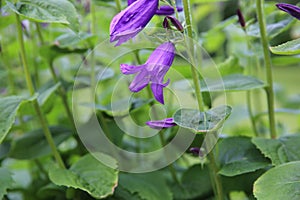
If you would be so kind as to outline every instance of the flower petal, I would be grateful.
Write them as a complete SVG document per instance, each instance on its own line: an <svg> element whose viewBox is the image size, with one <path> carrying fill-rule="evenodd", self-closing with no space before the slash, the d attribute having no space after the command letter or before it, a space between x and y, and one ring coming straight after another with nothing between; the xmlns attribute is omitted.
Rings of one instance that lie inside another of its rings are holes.
<svg viewBox="0 0 300 200"><path fill-rule="evenodd" d="M169 42L165 42L156 48L152 53L148 59L146 63L148 67L148 70L151 71L155 69L157 65L162 66L169 67L171 66L175 56L175 47L173 43Z"/></svg>
<svg viewBox="0 0 300 200"><path fill-rule="evenodd" d="M150 128L157 129L167 128L172 127L177 125L174 121L174 119L172 118L167 118L163 120L151 121L146 122L146 123Z"/></svg>
<svg viewBox="0 0 300 200"><path fill-rule="evenodd" d="M283 3L279 3L275 5L281 10L288 13L292 16L298 19L299 21L300 19L300 8L294 5Z"/></svg>
<svg viewBox="0 0 300 200"><path fill-rule="evenodd" d="M148 85L148 84L150 81L150 77L149 72L145 70L141 70L136 76L131 83L129 87L130 91L134 92L138 92Z"/></svg>
<svg viewBox="0 0 300 200"><path fill-rule="evenodd" d="M172 6L164 5L162 6L160 6L159 9L157 9L155 14L158 15L173 15L174 13L174 8ZM176 6L177 11L180 12L184 9L182 7L178 7Z"/></svg>
<svg viewBox="0 0 300 200"><path fill-rule="evenodd" d="M154 96L156 100L162 104L164 104L163 89L165 87L169 84L170 80L168 78L168 80L165 84L155 83L151 83L151 89Z"/></svg>
<svg viewBox="0 0 300 200"><path fill-rule="evenodd" d="M121 72L126 75L130 74L134 74L140 71L141 71L142 68L144 68L144 65L136 66L135 65L121 64L120 67Z"/></svg>
<svg viewBox="0 0 300 200"><path fill-rule="evenodd" d="M158 6L158 0L139 0L134 2L129 6L125 9L116 15L111 22L110 27L110 41L113 42L118 40L117 46L125 42L139 33L147 24L151 19L155 13L156 10Z"/></svg>

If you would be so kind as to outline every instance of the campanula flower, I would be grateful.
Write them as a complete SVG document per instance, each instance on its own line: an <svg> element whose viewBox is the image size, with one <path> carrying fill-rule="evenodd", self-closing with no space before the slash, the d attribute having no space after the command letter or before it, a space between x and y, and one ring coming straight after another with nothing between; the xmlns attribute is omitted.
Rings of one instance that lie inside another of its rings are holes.
<svg viewBox="0 0 300 200"><path fill-rule="evenodd" d="M129 89L133 92L137 92L141 90L145 87L151 82L151 89L156 100L161 103L164 104L163 92L163 88L169 84L170 79L164 84L163 81L165 75L171 66L175 56L175 48L173 43L169 42L165 42L156 48L152 53L148 59L145 64L137 66L125 64L121 64L120 67L122 73L127 75L130 74L137 74L131 83Z"/></svg>
<svg viewBox="0 0 300 200"><path fill-rule="evenodd" d="M294 5L283 3L279 3L275 5L281 10L288 13L292 16L298 19L299 21L300 19L300 8Z"/></svg>
<svg viewBox="0 0 300 200"><path fill-rule="evenodd" d="M172 6L166 5L162 5L164 6L161 6L157 9L155 14L158 15L170 15L174 14L174 8ZM129 5L130 5L136 1L138 0L128 0L127 2L129 7ZM176 6L177 11L180 12L184 9L183 8L178 6L177 8Z"/></svg>
<svg viewBox="0 0 300 200"><path fill-rule="evenodd" d="M180 22L179 21L179 20L172 16L166 16L164 19L163 23L163 27L166 28L171 29L171 28L170 24L171 22L173 24L178 31L183 32L184 30L184 29ZM170 23L169 22L170 20Z"/></svg>
<svg viewBox="0 0 300 200"><path fill-rule="evenodd" d="M242 28L244 29L246 25L243 14L242 13L240 9L237 9L237 14L239 22Z"/></svg>
<svg viewBox="0 0 300 200"><path fill-rule="evenodd" d="M110 42L118 41L116 45L117 46L123 43L137 35L148 23L154 15L158 7L158 0L139 0L134 2L129 6L125 9L116 15L112 20L110 26Z"/></svg>
<svg viewBox="0 0 300 200"><path fill-rule="evenodd" d="M172 118L166 118L166 119L154 121L149 121L145 123L151 128L156 129L169 128L177 125L174 121L174 119Z"/></svg>

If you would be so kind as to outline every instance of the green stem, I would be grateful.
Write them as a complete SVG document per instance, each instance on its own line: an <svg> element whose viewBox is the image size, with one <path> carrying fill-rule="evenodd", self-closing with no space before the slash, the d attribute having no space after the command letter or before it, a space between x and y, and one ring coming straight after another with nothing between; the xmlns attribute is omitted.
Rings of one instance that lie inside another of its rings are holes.
<svg viewBox="0 0 300 200"><path fill-rule="evenodd" d="M185 18L187 26L187 33L189 38L187 39L190 41L189 44L189 48L191 51L190 56L191 54L191 59L192 62L191 67L191 71L194 84L195 88L195 92L198 104L199 111L203 112L204 110L205 112L205 107L203 103L203 97L202 99L201 89L200 85L199 76L195 67L193 64L194 62L192 61L193 59L194 51L194 47L192 37L193 39L193 33L191 21L190 12L189 0L183 0L183 3ZM200 55L199 57L201 57Z"/></svg>
<svg viewBox="0 0 300 200"><path fill-rule="evenodd" d="M121 9L121 4L120 0L115 0L117 11L120 12L122 8Z"/></svg>
<svg viewBox="0 0 300 200"><path fill-rule="evenodd" d="M41 31L40 24L37 22L35 22L36 29L38 34L38 38L39 38L41 44L44 44L44 39Z"/></svg>
<svg viewBox="0 0 300 200"><path fill-rule="evenodd" d="M61 168L65 168L65 166L61 157L57 149L53 139L50 131L45 117L43 114L36 98L33 101L33 105L41 125L46 138L48 143L57 162ZM20 16L16 14L17 27L19 44L20 44L21 56L23 66L27 85L29 91L31 96L35 95L35 90L31 79L29 70L26 57L25 50L24 42L22 33L22 29L21 22L19 17Z"/></svg>
<svg viewBox="0 0 300 200"><path fill-rule="evenodd" d="M212 174L211 178L214 186L215 190L214 192L217 199L219 200L223 200L223 192L222 183L220 177L217 173L218 171L213 153L212 151L208 156L209 160L210 160L209 165L210 170ZM192 40L193 36L192 23L191 25L190 7L189 0L183 0L183 4L185 17L187 28L187 33L190 41L189 46L192 52L191 55L191 60L193 60L194 53L194 49ZM191 64L191 69L193 80L195 87L195 91L198 104L199 111L203 112L206 110L205 109L202 97L200 83L198 74L195 67ZM201 54L200 56L198 55L201 59Z"/></svg>
<svg viewBox="0 0 300 200"><path fill-rule="evenodd" d="M268 40L266 30L266 25L263 12L264 0L256 0L257 14L260 30L261 39L263 50L265 64L266 70L266 77L268 85L265 89L267 95L268 107L270 129L270 133L272 139L277 137L276 128L275 116L274 105L274 96L273 85L272 68L272 64L269 49Z"/></svg>

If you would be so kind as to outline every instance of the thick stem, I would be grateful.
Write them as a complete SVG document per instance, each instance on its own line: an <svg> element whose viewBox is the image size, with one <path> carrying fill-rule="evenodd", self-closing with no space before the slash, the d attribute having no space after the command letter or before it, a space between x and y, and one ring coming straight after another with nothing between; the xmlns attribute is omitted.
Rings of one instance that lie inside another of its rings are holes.
<svg viewBox="0 0 300 200"><path fill-rule="evenodd" d="M214 185L215 190L214 191L217 200L223 200L223 192L222 183L220 177L217 173L218 171L213 153L212 151L208 156L209 160L209 167L212 174L211 175L212 182ZM189 0L183 0L183 4L185 17L187 28L187 33L190 41L189 46L192 52L191 55L191 60L193 60L194 52L194 48L192 42L193 33L191 21ZM191 69L193 80L195 87L195 91L197 99L198 105L199 110L203 112L205 111L205 109L202 97L200 84L199 77L199 76L196 69L193 65L191 65ZM200 56L198 55L201 59L201 54Z"/></svg>
<svg viewBox="0 0 300 200"><path fill-rule="evenodd" d="M50 131L45 117L43 114L36 98L33 101L33 105L41 125L45 136L48 143L52 151L52 153L56 160L58 164L61 168L65 168L65 166L61 157L57 149L53 139ZM35 90L31 79L29 70L26 57L25 50L24 42L22 33L22 29L21 22L19 17L20 16L16 14L17 25L18 37L20 46L22 63L23 65L27 86L31 96L35 95Z"/></svg>
<svg viewBox="0 0 300 200"><path fill-rule="evenodd" d="M256 0L256 7L257 14L260 30L261 40L263 51L266 70L266 77L268 85L265 89L266 90L268 105L269 122L270 126L270 132L271 138L275 138L277 137L276 130L275 113L274 108L274 96L273 85L272 68L272 64L269 49L268 40L266 30L266 26L263 12L264 0Z"/></svg>

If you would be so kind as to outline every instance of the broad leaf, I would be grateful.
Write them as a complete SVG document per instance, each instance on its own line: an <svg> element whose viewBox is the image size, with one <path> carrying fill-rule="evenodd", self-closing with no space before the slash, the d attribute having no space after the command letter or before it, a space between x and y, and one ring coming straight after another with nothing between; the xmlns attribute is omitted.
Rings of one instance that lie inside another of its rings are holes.
<svg viewBox="0 0 300 200"><path fill-rule="evenodd" d="M1 109L0 116L0 143L2 143L2 142L8 133L12 126L14 122L18 111L22 103L26 102L26 101L23 97L15 96L10 96L8 97L0 98L0 111Z"/></svg>
<svg viewBox="0 0 300 200"><path fill-rule="evenodd" d="M40 106L43 106L50 97L61 85L60 83L57 83L48 87L48 84L47 86L42 88L38 91L39 93L38 97L37 99Z"/></svg>
<svg viewBox="0 0 300 200"><path fill-rule="evenodd" d="M287 42L277 46L270 47L271 52L275 54L282 55L293 55L300 54L300 38L298 38L298 39L290 41Z"/></svg>
<svg viewBox="0 0 300 200"><path fill-rule="evenodd" d="M116 168L116 163L114 160L115 166L114 164L113 168L108 167L92 156L92 155L88 154L81 158L67 170L68 169L53 169L55 168L50 169L49 174L50 180L57 185L75 188L76 189L80 189L88 193L95 198L104 198L112 194L113 194L114 190L118 183L118 172L115 168ZM106 156L106 159L113 159L113 158Z"/></svg>
<svg viewBox="0 0 300 200"><path fill-rule="evenodd" d="M182 127L186 128L191 129L198 133L202 133L210 131L216 130L222 126L224 122L229 116L231 114L231 110L232 110L230 106L221 106L214 108L204 112L199 112L198 110L190 109L185 109L185 108L177 110L173 117L176 124Z"/></svg>
<svg viewBox="0 0 300 200"><path fill-rule="evenodd" d="M220 141L217 146L218 156L218 160L220 163L220 169L219 173L226 176L234 176L246 173L255 171L261 169L270 165L269 160L262 155L260 151L251 143L251 138L243 137L231 137L229 138L225 138Z"/></svg>
<svg viewBox="0 0 300 200"><path fill-rule="evenodd" d="M0 198L1 200L6 193L7 193L7 189L8 189L13 186L12 185L14 182L12 178L12 174L5 168L0 168L0 175L1 179L0 184Z"/></svg>
<svg viewBox="0 0 300 200"><path fill-rule="evenodd" d="M256 89L265 87L265 83L260 80L252 76L248 76L240 74L230 74L232 75L223 76L222 79L216 80L209 79L205 79L206 82L201 81L202 90L200 91L205 92L213 92L234 91L243 91Z"/></svg>
<svg viewBox="0 0 300 200"><path fill-rule="evenodd" d="M169 189L164 179L164 176L158 172L150 172L152 173L140 174L126 174L124 173L120 174L119 183L119 187L128 191L132 194L136 194L138 195L140 199L158 199L171 200L172 198L172 194Z"/></svg>
<svg viewBox="0 0 300 200"><path fill-rule="evenodd" d="M243 68L239 63L239 61L237 57L231 56L224 61L224 62L219 64L218 67L219 70L222 76L226 76L227 75L241 73L243 72Z"/></svg>
<svg viewBox="0 0 300 200"><path fill-rule="evenodd" d="M35 130L22 135L14 140L9 154L10 157L18 159L32 159L40 157L51 154L51 150L45 137L42 129L38 129L40 130ZM63 142L65 140L72 134L71 130L63 127L50 127L50 130L52 134L56 146Z"/></svg>
<svg viewBox="0 0 300 200"><path fill-rule="evenodd" d="M254 138L253 137L252 141L263 154L267 157L271 159L273 165L279 165L287 162L296 161L300 161L300 149L299 145L300 141L300 136L298 135L287 135L289 136L284 136L277 139Z"/></svg>
<svg viewBox="0 0 300 200"><path fill-rule="evenodd" d="M172 191L175 199L203 199L209 194L213 192L213 187L212 189L209 173L208 167L204 167L199 164L191 167L186 171L183 173L180 185L174 184L172 186Z"/></svg>
<svg viewBox="0 0 300 200"><path fill-rule="evenodd" d="M78 15L74 6L70 1L66 0L49 0L45 1L41 0L21 0L14 4L6 0L6 2L10 9L18 14L38 22L53 23L59 23L68 25L72 30L78 31L79 29Z"/></svg>
<svg viewBox="0 0 300 200"><path fill-rule="evenodd" d="M253 191L256 198L264 200L284 199L295 200L300 199L300 176L298 172L300 171L300 161L295 161L297 162L292 162L281 165L278 166L269 170L264 174L255 182Z"/></svg>

